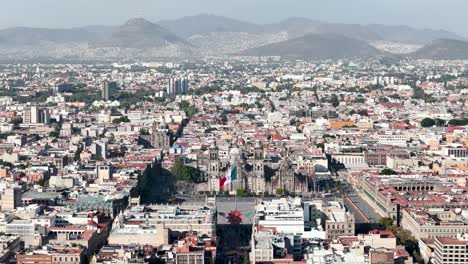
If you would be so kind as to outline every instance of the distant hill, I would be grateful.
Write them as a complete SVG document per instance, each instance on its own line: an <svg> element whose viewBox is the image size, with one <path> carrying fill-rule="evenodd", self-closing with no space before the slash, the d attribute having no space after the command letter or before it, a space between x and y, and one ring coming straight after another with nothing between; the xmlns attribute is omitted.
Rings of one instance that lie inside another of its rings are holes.
<svg viewBox="0 0 468 264"><path fill-rule="evenodd" d="M153 23L142 18L131 19L121 26L88 26L79 28L59 29L19 27L0 30L0 55L15 58L25 57L81 58L92 59L96 57L113 58L120 56L126 59L132 58L136 55L146 57L182 57L193 56L200 57L242 53L242 51L252 54L274 53L301 57L305 55L312 57L333 58L367 56L380 52L366 44L377 47L382 50L399 53L403 50L406 55L413 50L438 39L463 41L462 37L446 30L416 29L404 26L366 25L330 23L304 18L292 18L276 23L262 25L214 15L201 14L173 20L164 20L157 23ZM438 52L434 51L433 43L413 54L414 56L427 57L437 56L458 58L455 54L441 54L443 47L438 47ZM450 50L462 50L460 42L444 43L450 46ZM287 50L288 46L294 47L295 50Z"/></svg>
<svg viewBox="0 0 468 264"><path fill-rule="evenodd" d="M363 41L339 35L331 34L308 34L308 35L293 39L256 48L250 49L240 53L239 55L250 56L281 56L290 59L307 59L311 60L328 59L360 58L365 57L372 57L382 54L376 49Z"/></svg>
<svg viewBox="0 0 468 264"><path fill-rule="evenodd" d="M108 38L95 41L89 44L92 47L107 47L130 48L140 49L160 47L172 44L187 44L183 39L177 36L168 30L156 24L150 22L142 18L129 19L124 25L117 28Z"/></svg>
<svg viewBox="0 0 468 264"><path fill-rule="evenodd" d="M295 38L306 35L311 33L320 34L328 34L343 35L345 36L368 41L372 41L381 40L380 36L364 26L355 24L346 24L328 23L320 21L303 18L291 18L285 20L278 23L265 25L263 28L268 31L286 31L289 35L290 38Z"/></svg>
<svg viewBox="0 0 468 264"><path fill-rule="evenodd" d="M196 35L202 35L217 32L244 32L248 33L259 32L261 31L261 26L255 24L220 16L205 14L199 14L201 15L183 17L179 19L158 21L158 24L180 36L186 38Z"/></svg>
<svg viewBox="0 0 468 264"><path fill-rule="evenodd" d="M0 37L3 41L2 44L9 46L26 46L37 45L43 42L47 42L60 44L65 43L80 42L85 43L93 40L99 37L110 29L106 27L72 28L73 29L55 29L35 28L18 27L0 30Z"/></svg>
<svg viewBox="0 0 468 264"><path fill-rule="evenodd" d="M384 40L394 42L407 43L422 44L426 44L438 39L457 39L461 40L463 38L456 34L448 31L443 30L421 29L417 29L406 26L393 26L373 24L371 25L365 26L371 31L378 35Z"/></svg>
<svg viewBox="0 0 468 264"><path fill-rule="evenodd" d="M468 60L468 42L458 40L450 39L440 39L426 45L420 49L415 52L410 54L410 57L420 59L443 60Z"/></svg>

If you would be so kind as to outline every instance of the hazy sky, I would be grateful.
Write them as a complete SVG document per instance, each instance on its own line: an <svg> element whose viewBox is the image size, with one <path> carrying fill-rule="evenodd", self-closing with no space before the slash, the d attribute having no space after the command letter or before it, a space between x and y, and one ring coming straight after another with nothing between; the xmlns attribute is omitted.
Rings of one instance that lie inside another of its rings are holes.
<svg viewBox="0 0 468 264"><path fill-rule="evenodd" d="M202 13L209 13L261 23L274 22L289 17L305 17L333 22L355 23L366 24L373 23L407 25L422 28L447 29L468 36L468 0L0 0L0 28L17 26L52 27L71 27L87 25L115 25L120 24L132 17L144 17L155 22L161 19L167 19Z"/></svg>

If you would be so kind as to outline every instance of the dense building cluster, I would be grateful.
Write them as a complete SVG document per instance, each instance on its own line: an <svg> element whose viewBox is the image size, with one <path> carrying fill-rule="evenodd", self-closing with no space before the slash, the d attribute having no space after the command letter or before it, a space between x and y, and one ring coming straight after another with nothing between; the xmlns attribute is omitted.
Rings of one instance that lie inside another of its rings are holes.
<svg viewBox="0 0 468 264"><path fill-rule="evenodd" d="M466 258L468 223L468 70L465 62L404 61L388 63L372 60L307 62L279 60L275 57L233 57L229 59L209 59L191 62L172 62L116 64L0 64L0 245L0 262L35 263L240 263L409 263L415 262L456 263Z"/></svg>

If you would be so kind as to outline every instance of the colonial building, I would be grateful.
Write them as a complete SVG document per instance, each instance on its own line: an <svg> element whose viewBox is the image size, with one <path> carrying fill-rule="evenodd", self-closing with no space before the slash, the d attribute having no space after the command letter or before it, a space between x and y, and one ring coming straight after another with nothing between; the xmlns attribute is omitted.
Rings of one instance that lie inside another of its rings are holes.
<svg viewBox="0 0 468 264"><path fill-rule="evenodd" d="M214 144L210 146L209 150L206 174L208 175L208 186L210 192L217 192L221 191L219 185L220 181L231 168L236 167L236 172L235 179L222 190L233 193L240 189L257 194L270 193L274 193L279 189L289 192L308 192L308 177L301 173L293 163L287 158L279 160L272 160L265 157L264 150L260 143L256 143L253 147L249 149L244 146L238 146L237 142L234 142L228 152L226 161L221 162L218 147Z"/></svg>

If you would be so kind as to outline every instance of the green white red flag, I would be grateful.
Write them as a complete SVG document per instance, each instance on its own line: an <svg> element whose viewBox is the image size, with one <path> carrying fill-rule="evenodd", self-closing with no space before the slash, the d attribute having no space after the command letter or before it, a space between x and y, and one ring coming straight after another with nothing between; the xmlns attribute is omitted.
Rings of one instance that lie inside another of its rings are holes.
<svg viewBox="0 0 468 264"><path fill-rule="evenodd" d="M236 166L234 166L229 169L228 170L224 177L220 179L220 189L221 189L228 184L235 180L236 180L237 176L237 170Z"/></svg>

